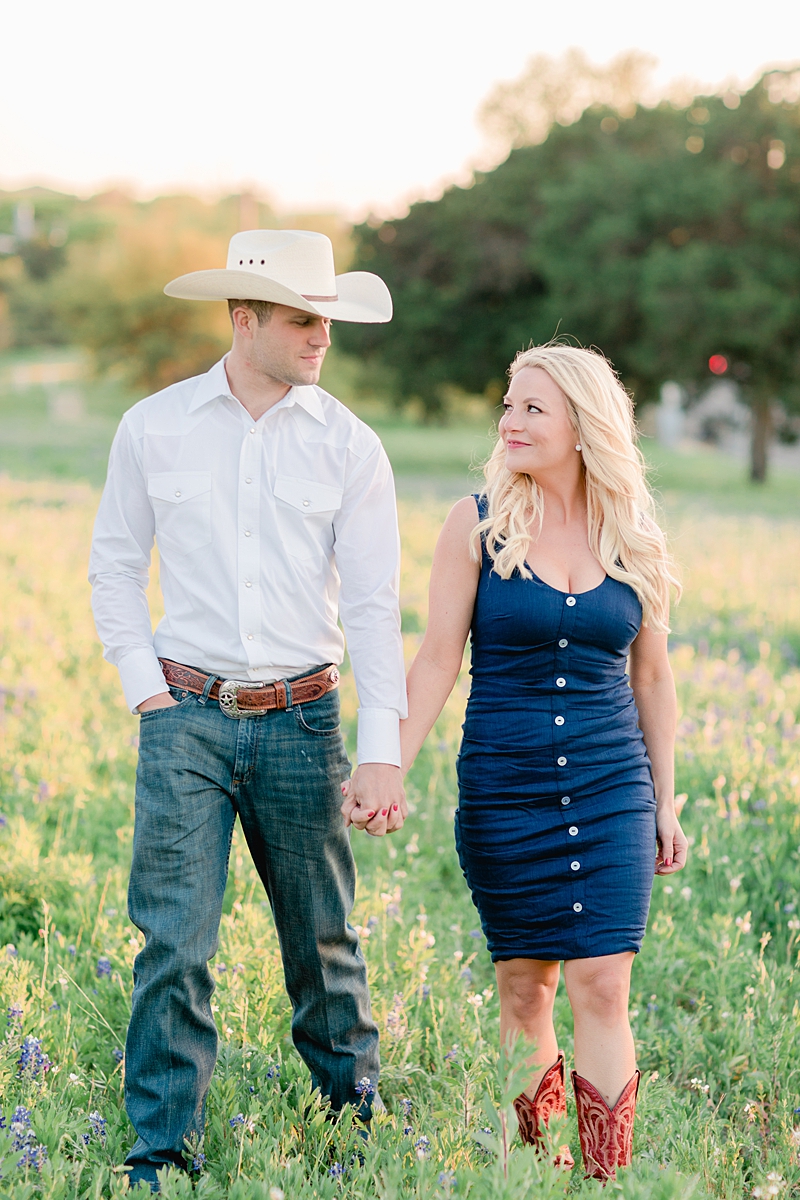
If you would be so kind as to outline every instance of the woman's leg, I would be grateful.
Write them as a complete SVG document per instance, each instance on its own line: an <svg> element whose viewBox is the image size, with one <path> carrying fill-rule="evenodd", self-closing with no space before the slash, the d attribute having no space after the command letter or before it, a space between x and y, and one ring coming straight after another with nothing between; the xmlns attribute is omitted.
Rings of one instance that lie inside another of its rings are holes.
<svg viewBox="0 0 800 1200"><path fill-rule="evenodd" d="M628 1008L631 969L634 955L627 952L602 957L570 960L564 966L565 982L574 1018L575 1069L579 1075L593 1084L612 1109L636 1070L634 1043L629 1023Z"/></svg>
<svg viewBox="0 0 800 1200"><path fill-rule="evenodd" d="M553 1008L559 978L560 966L558 962L519 958L495 963L500 1005L500 1045L505 1045L508 1039L516 1033L522 1033L527 1040L536 1042L537 1051L530 1061L533 1071L525 1093L533 1098L544 1073L558 1058L558 1047L553 1022Z"/></svg>

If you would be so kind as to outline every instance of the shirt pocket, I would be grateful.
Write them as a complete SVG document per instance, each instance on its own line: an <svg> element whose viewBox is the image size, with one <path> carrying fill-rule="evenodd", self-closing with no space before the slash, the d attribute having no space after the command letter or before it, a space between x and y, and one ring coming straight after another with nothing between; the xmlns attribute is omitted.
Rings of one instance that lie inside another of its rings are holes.
<svg viewBox="0 0 800 1200"><path fill-rule="evenodd" d="M155 516L156 539L161 554L185 555L205 546L211 542L211 502L212 476L210 472L193 472L179 471L148 474L148 493Z"/></svg>
<svg viewBox="0 0 800 1200"><path fill-rule="evenodd" d="M285 549L289 556L300 560L331 556L333 547L333 517L340 507L343 493L342 489L314 481L283 475L277 477L274 488L278 529Z"/></svg>

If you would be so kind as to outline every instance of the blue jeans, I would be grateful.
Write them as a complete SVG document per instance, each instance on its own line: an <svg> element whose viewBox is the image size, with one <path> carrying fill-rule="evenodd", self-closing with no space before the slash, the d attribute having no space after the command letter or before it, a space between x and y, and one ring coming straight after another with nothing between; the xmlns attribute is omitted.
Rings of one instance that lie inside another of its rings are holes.
<svg viewBox="0 0 800 1200"><path fill-rule="evenodd" d="M356 934L347 921L354 901L355 869L348 835L340 812L342 783L350 769L339 729L339 697L335 690L313 703L236 720L227 717L216 702L173 689L177 706L145 712L141 717L133 855L129 891L129 914L147 941L135 960L132 1011L126 1046L126 1107L138 1138L127 1160L131 1182L156 1183L156 1171L165 1165L184 1166L184 1140L202 1133L205 1100L217 1054L217 1034L209 1004L215 987L207 964L216 952L233 830L237 815L273 911L293 1013L291 1035L317 1086L335 1111L350 1102L368 1119L371 1101L354 1090L365 1075L378 1086L378 1032L371 1015L365 963Z"/></svg>

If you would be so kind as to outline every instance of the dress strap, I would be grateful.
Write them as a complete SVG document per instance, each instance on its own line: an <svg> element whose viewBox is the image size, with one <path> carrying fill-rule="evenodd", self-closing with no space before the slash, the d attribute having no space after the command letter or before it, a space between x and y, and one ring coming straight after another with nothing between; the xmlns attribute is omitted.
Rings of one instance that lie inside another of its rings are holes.
<svg viewBox="0 0 800 1200"><path fill-rule="evenodd" d="M484 520L488 514L488 500L484 493L476 493L472 497L475 499L480 520Z"/></svg>

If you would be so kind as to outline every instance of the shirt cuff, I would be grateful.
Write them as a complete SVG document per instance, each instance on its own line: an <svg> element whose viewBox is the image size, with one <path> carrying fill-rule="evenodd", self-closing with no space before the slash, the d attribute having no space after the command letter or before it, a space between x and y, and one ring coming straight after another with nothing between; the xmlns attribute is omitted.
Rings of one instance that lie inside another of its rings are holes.
<svg viewBox="0 0 800 1200"><path fill-rule="evenodd" d="M126 702L132 713L136 713L139 704L150 697L169 690L155 650L151 647L141 647L128 653L119 661L118 666Z"/></svg>
<svg viewBox="0 0 800 1200"><path fill-rule="evenodd" d="M359 765L366 763L383 763L400 767L401 763L399 715L395 709L358 708L357 760Z"/></svg>

